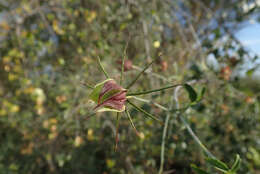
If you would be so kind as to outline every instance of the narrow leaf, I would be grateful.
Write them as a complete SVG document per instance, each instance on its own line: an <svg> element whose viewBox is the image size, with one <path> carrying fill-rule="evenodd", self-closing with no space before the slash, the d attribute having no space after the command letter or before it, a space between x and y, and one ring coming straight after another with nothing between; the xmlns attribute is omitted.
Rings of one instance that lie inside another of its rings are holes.
<svg viewBox="0 0 260 174"><path fill-rule="evenodd" d="M123 109L119 110L111 108L105 107L103 108L102 108L96 111L96 112L100 112L98 113L103 112L119 112L117 113L122 112L126 109L125 108L124 106Z"/></svg>
<svg viewBox="0 0 260 174"><path fill-rule="evenodd" d="M191 163L191 168L198 174L209 174L209 173L197 167L196 165L192 164Z"/></svg>
<svg viewBox="0 0 260 174"><path fill-rule="evenodd" d="M241 161L241 159L239 155L237 153L236 158L236 159L233 165L232 164L231 172L235 173L240 167Z"/></svg>
<svg viewBox="0 0 260 174"><path fill-rule="evenodd" d="M111 80L113 79L108 79L94 86L93 90L89 96L90 99L97 103L98 101L99 95L102 90L102 89L104 85L104 83L105 83L110 80Z"/></svg>
<svg viewBox="0 0 260 174"><path fill-rule="evenodd" d="M128 93L127 96L134 96L147 94L155 92L157 92L168 89L172 88L183 85L181 84L175 84L177 85L172 85L157 89L146 91L140 92Z"/></svg>
<svg viewBox="0 0 260 174"><path fill-rule="evenodd" d="M98 58L98 64L106 77L106 78L110 78L109 77L102 64L101 63L99 55Z"/></svg>
<svg viewBox="0 0 260 174"><path fill-rule="evenodd" d="M246 72L247 76L251 77L254 72L255 72L255 68L252 68L250 69Z"/></svg>
<svg viewBox="0 0 260 174"><path fill-rule="evenodd" d="M155 59L145 67L135 78L127 87L126 89L128 89L134 85L135 83L144 72L154 63Z"/></svg>
<svg viewBox="0 0 260 174"><path fill-rule="evenodd" d="M128 110L126 108L125 112L131 124L131 125L135 131L135 133L138 134L136 135L140 137L140 135L135 126L132 119Z"/></svg>
<svg viewBox="0 0 260 174"><path fill-rule="evenodd" d="M86 83L81 81L80 83L82 83L80 84L88 88L93 89L95 88L90 85Z"/></svg>
<svg viewBox="0 0 260 174"><path fill-rule="evenodd" d="M225 171L226 173L229 169L227 165L219 160L212 158L207 158L207 162L213 166L217 169L220 169L220 171Z"/></svg>
<svg viewBox="0 0 260 174"><path fill-rule="evenodd" d="M203 87L198 98L197 97L197 101L200 101L203 97L206 91L206 89L207 88Z"/></svg>
<svg viewBox="0 0 260 174"><path fill-rule="evenodd" d="M188 84L184 84L184 86L189 95L189 97L192 103L193 102L197 100L197 94L195 90L189 85Z"/></svg>
<svg viewBox="0 0 260 174"><path fill-rule="evenodd" d="M154 120L159 122L159 123L163 125L164 123L160 120L151 114L147 112L141 108L137 106L128 100L126 101L131 105L138 111L142 112L143 113L148 117Z"/></svg>

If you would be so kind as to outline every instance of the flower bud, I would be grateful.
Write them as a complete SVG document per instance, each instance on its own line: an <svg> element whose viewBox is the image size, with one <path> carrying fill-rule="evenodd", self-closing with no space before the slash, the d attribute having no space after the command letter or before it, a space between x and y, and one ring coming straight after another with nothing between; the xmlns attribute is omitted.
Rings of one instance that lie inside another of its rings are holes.
<svg viewBox="0 0 260 174"><path fill-rule="evenodd" d="M97 105L94 109L95 110L98 112L110 111L117 112L122 112L125 110L126 92L127 90L116 84L115 80L111 79L108 79L103 82L96 85L90 95L90 99L94 101Z"/></svg>
<svg viewBox="0 0 260 174"><path fill-rule="evenodd" d="M124 72L128 71L133 69L133 65L131 60L127 59L124 61ZM122 65L122 60L118 60L117 63L117 64ZM119 67L119 70L121 70L121 67Z"/></svg>

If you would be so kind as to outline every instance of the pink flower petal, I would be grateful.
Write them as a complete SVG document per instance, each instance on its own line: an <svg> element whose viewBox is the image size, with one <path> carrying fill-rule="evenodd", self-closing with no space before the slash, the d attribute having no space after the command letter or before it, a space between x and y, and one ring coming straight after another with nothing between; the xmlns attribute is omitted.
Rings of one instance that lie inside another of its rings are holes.
<svg viewBox="0 0 260 174"><path fill-rule="evenodd" d="M100 108L103 107L107 107L120 111L124 110L126 98L126 90L120 86L116 84L117 83L113 80L110 80L105 83L101 92L99 96L98 105L94 108L95 110ZM120 92L119 92L102 102L102 103L100 102L102 97L108 92L115 89L120 90Z"/></svg>

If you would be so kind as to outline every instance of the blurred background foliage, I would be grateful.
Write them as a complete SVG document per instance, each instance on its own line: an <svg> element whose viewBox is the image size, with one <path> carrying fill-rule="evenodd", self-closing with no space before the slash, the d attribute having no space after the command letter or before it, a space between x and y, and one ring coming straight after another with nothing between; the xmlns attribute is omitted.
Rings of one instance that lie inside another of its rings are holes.
<svg viewBox="0 0 260 174"><path fill-rule="evenodd" d="M178 0L174 1L168 0L55 0L0 0L0 173L19 174L73 173L102 174L114 173L127 174L157 173L160 165L160 156L163 127L130 108L130 112L137 128L142 134L141 138L136 136L126 117L122 117L120 125L120 140L117 152L114 152L115 122L115 114L107 112L86 120L87 115L92 112L93 106L88 97L90 90L81 85L81 81L93 85L105 79L96 62L98 55L112 78L119 80L120 63L127 41L129 41L127 52L127 68L124 79L123 86L127 85L143 67L157 57L156 64L133 86L132 91L138 91L158 88L164 85L192 81L196 91L206 87L207 91L202 102L187 111L185 115L193 129L212 153L222 160L231 163L237 153L241 156L243 162L239 173L248 174L260 174L260 141L259 137L260 105L260 77L256 72L258 56L250 53L234 36L235 32L245 26L245 22L253 18L259 19L259 2L252 0L234 0L230 1L220 0L192 0L188 1ZM189 163L194 163L205 168L203 153L191 138L179 120L172 114L170 121L166 144L165 171L180 174L192 173ZM143 97L168 107L172 101L173 89L150 95ZM136 102L142 108L164 120L167 113L151 104ZM256 66L247 71L245 75L239 75L249 60ZM185 92L181 89L179 100L183 105L188 100Z"/></svg>

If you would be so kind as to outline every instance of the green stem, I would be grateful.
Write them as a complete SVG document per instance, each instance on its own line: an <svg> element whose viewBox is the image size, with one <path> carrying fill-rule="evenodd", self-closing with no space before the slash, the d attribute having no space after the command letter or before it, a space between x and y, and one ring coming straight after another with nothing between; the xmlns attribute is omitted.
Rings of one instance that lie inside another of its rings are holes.
<svg viewBox="0 0 260 174"><path fill-rule="evenodd" d="M96 113L93 113L91 114L85 118L87 120L92 117L95 116Z"/></svg>
<svg viewBox="0 0 260 174"><path fill-rule="evenodd" d="M199 139L190 127L186 120L181 115L180 114L179 117L182 122L188 131L190 135L191 135L193 139L202 149L208 157L216 159L216 158L206 147Z"/></svg>
<svg viewBox="0 0 260 174"><path fill-rule="evenodd" d="M135 83L144 72L153 64L155 60L154 60L146 66L136 77L127 87L126 89L128 89L134 85Z"/></svg>
<svg viewBox="0 0 260 174"><path fill-rule="evenodd" d="M138 111L142 112L143 113L148 117L156 121L161 122L159 123L163 125L164 123L160 120L151 114L147 112L141 108L137 106L128 100L126 101L131 105Z"/></svg>
<svg viewBox="0 0 260 174"><path fill-rule="evenodd" d="M171 98L169 106L170 107L165 109L167 109L167 113L166 118L164 124L164 126L162 138L161 150L161 154L160 159L161 157L160 163L159 174L162 174L163 172L164 166L164 162L165 148L166 136L168 131L168 127L170 119L171 113L170 115L173 105L174 95L172 95ZM174 89L177 90L177 89L178 88Z"/></svg>
<svg viewBox="0 0 260 174"><path fill-rule="evenodd" d="M99 55L98 57L98 64L106 77L108 80L109 77L102 64L101 63Z"/></svg>
<svg viewBox="0 0 260 174"><path fill-rule="evenodd" d="M128 93L127 96L134 96L147 94L160 91L172 88L179 86L182 86L184 84L175 84L177 85L172 85L157 89L147 91L139 92L132 93Z"/></svg>
<svg viewBox="0 0 260 174"><path fill-rule="evenodd" d="M119 113L117 113L116 124L116 130L115 143L115 152L117 149L119 138L118 136L119 132L119 124L120 118Z"/></svg>
<svg viewBox="0 0 260 174"><path fill-rule="evenodd" d="M166 82L170 82L168 83L172 82L163 76L161 76L161 75L154 72L145 72L147 75L155 77L160 79ZM143 70L141 68L135 65L133 65L133 69L140 71Z"/></svg>
<svg viewBox="0 0 260 174"><path fill-rule="evenodd" d="M168 126L171 113L172 113L175 111L180 111L177 113L177 117L180 117L181 120L188 132L194 140L202 149L207 156L211 158L215 158L214 156L202 143L190 127L188 123L186 121L180 114L185 112L191 105L190 103L187 107L181 108L179 107L178 96L178 89L180 88L176 88L174 92L174 95L171 96L173 96L176 103L176 109L172 109L173 102L172 104L173 99L171 100L170 107L168 110L169 111L166 118L164 126L163 134L162 138L161 153L161 159L160 168L158 173L161 174L163 173L164 158L165 150L165 143L167 131Z"/></svg>
<svg viewBox="0 0 260 174"><path fill-rule="evenodd" d="M164 125L162 140L161 149L161 155L160 159L161 157L160 165L159 174L162 174L163 172L164 159L165 147L165 143L167 131L170 118L170 114L168 111L167 115Z"/></svg>
<svg viewBox="0 0 260 174"><path fill-rule="evenodd" d="M120 82L120 86L122 84L123 78L123 74L125 61L125 56L123 56L122 61L121 69Z"/></svg>
<svg viewBox="0 0 260 174"><path fill-rule="evenodd" d="M124 54L122 58L121 69L120 81L120 85L121 85L123 80L124 66L125 62L126 52L128 45L129 42L127 42L127 43L124 50Z"/></svg>

